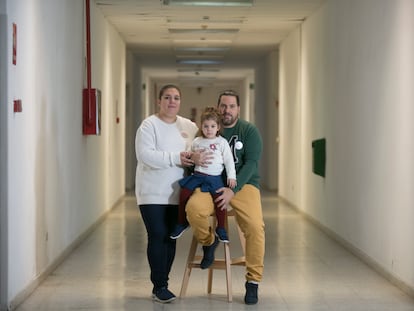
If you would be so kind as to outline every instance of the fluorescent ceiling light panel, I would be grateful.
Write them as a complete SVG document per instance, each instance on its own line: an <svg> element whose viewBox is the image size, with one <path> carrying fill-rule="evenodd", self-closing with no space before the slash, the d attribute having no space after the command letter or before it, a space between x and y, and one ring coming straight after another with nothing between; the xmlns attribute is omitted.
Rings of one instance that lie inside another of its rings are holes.
<svg viewBox="0 0 414 311"><path fill-rule="evenodd" d="M195 82L195 83L203 81L207 82L208 81L213 81L217 79L214 77L197 77L196 80L193 76L183 75L179 75L179 79L184 81Z"/></svg>
<svg viewBox="0 0 414 311"><path fill-rule="evenodd" d="M177 69L178 72L185 72L183 73L188 72L218 72L221 70L219 69L213 69L197 68L191 68L193 69L189 68L188 69L182 68Z"/></svg>
<svg viewBox="0 0 414 311"><path fill-rule="evenodd" d="M210 34L225 33L229 34L238 33L239 31L239 29L192 29L175 29L177 28L171 29L172 28L168 29L169 33L176 34Z"/></svg>
<svg viewBox="0 0 414 311"><path fill-rule="evenodd" d="M226 6L231 7L235 7L239 6L244 7L249 7L253 5L253 0L229 0L225 1L213 0L208 1L194 0L163 0L163 4L165 5L178 6L215 6L222 7Z"/></svg>
<svg viewBox="0 0 414 311"><path fill-rule="evenodd" d="M166 21L171 24L186 24L190 23L194 24L198 24L202 23L207 24L242 24L244 21L244 19L233 19L229 18L225 19L187 19L180 19L168 18Z"/></svg>
<svg viewBox="0 0 414 311"><path fill-rule="evenodd" d="M206 59L207 56L210 59L217 59L224 58L224 55L192 55L187 54L183 55L176 55L176 58L179 59Z"/></svg>
<svg viewBox="0 0 414 311"><path fill-rule="evenodd" d="M229 50L231 48L227 47L176 47L175 50L181 52L225 52Z"/></svg>
<svg viewBox="0 0 414 311"><path fill-rule="evenodd" d="M215 60L197 59L181 59L176 61L178 65L179 64L196 65L216 65L221 64L224 62L222 61Z"/></svg>
<svg viewBox="0 0 414 311"><path fill-rule="evenodd" d="M200 45L202 44L203 46L208 45L208 44L217 46L222 45L229 45L233 42L230 40L218 40L220 39L214 40L210 39L204 40L184 39L177 39L172 41L175 44L198 45Z"/></svg>

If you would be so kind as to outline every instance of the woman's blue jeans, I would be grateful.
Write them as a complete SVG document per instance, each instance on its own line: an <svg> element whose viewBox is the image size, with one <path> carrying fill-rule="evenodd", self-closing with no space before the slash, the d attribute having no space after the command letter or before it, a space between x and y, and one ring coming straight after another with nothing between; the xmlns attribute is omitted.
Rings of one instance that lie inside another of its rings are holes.
<svg viewBox="0 0 414 311"><path fill-rule="evenodd" d="M177 222L178 210L178 205L168 205L148 204L146 205L139 205L141 214L146 227L148 237L147 252L147 256L151 272L150 278L155 288L168 287L169 274L175 257L176 247L176 240L170 239L170 233Z"/></svg>

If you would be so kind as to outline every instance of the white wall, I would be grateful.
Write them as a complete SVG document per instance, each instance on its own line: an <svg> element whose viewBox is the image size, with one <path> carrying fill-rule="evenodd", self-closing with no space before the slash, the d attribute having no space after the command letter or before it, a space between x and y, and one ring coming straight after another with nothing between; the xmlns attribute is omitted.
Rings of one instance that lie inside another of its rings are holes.
<svg viewBox="0 0 414 311"><path fill-rule="evenodd" d="M279 125L279 90L278 86L279 60L279 55L277 51L273 51L267 56L265 64L266 71L265 74L265 94L264 103L257 104L255 109L263 109L263 117L265 126L263 130L264 147L263 160L261 165L262 171L262 182L268 190L278 191L278 177L279 173L278 168L278 161L279 153L277 140L279 135L278 131Z"/></svg>
<svg viewBox="0 0 414 311"><path fill-rule="evenodd" d="M414 181L414 125L412 121L414 96L414 39L411 31L414 27L414 2L409 0L374 0L352 1L331 0L302 25L302 29L292 33L281 45L281 127L280 188L280 194L322 225L326 227L386 274L413 293L414 287L414 246L411 240L414 235L414 194L410 189ZM326 179L313 174L311 141L322 136L327 138L327 156ZM299 178L288 176L289 170L295 170L299 165L301 173ZM295 151L300 151L300 160L294 155Z"/></svg>
<svg viewBox="0 0 414 311"><path fill-rule="evenodd" d="M125 136L124 131L125 91L125 46L121 38L105 20L100 12L92 4L92 87L102 90L102 136L82 136L82 89L86 86L84 24L84 1L62 0L9 0L7 4L9 30L13 22L17 24L17 65L8 64L8 203L9 268L8 299L15 304L31 288L47 269L51 267L68 248L102 216L111 208L124 193ZM23 113L13 113L12 105L14 99L22 99ZM11 47L12 37L9 31L7 46ZM116 124L116 108L120 117L120 123Z"/></svg>
<svg viewBox="0 0 414 311"><path fill-rule="evenodd" d="M279 194L296 206L300 206L301 180L300 176L301 168L301 150L302 144L300 143L301 131L301 103L300 96L301 92L300 69L300 39L301 31L298 27L285 39L281 45L279 55L279 109L280 113L279 124Z"/></svg>
<svg viewBox="0 0 414 311"><path fill-rule="evenodd" d="M139 113L141 106L140 95L141 85L138 72L135 68L137 65L134 55L130 51L126 51L126 85L125 89L126 94L125 107L125 187L128 192L134 191L135 185L136 159L135 152L135 136L136 130L140 122Z"/></svg>

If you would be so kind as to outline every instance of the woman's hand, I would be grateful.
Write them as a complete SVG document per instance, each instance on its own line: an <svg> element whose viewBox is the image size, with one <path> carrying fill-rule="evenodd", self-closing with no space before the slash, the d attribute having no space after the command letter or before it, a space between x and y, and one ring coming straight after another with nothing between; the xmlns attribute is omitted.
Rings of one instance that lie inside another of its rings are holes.
<svg viewBox="0 0 414 311"><path fill-rule="evenodd" d="M184 151L180 153L180 158L182 166L189 167L194 165L194 161L191 159L192 153L187 151Z"/></svg>
<svg viewBox="0 0 414 311"><path fill-rule="evenodd" d="M212 163L211 160L213 157L213 152L206 150L199 150L192 153L191 158L192 159L194 164L198 166L204 167L208 167L208 165Z"/></svg>
<svg viewBox="0 0 414 311"><path fill-rule="evenodd" d="M234 192L229 188L227 187L223 187L216 190L216 193L220 193L220 197L219 195L214 201L221 210L224 210L228 208L230 202L234 195Z"/></svg>

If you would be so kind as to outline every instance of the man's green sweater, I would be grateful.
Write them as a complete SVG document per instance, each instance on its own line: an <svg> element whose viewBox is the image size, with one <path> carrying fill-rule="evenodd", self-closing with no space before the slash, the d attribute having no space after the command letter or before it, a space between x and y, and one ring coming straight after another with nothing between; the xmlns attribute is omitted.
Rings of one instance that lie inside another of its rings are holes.
<svg viewBox="0 0 414 311"><path fill-rule="evenodd" d="M232 190L235 192L239 191L245 184L250 184L260 189L259 162L262 151L262 141L261 136L257 128L252 124L244 120L239 119L233 128L222 128L221 135L228 140L230 146L233 154L237 175L237 187Z"/></svg>

